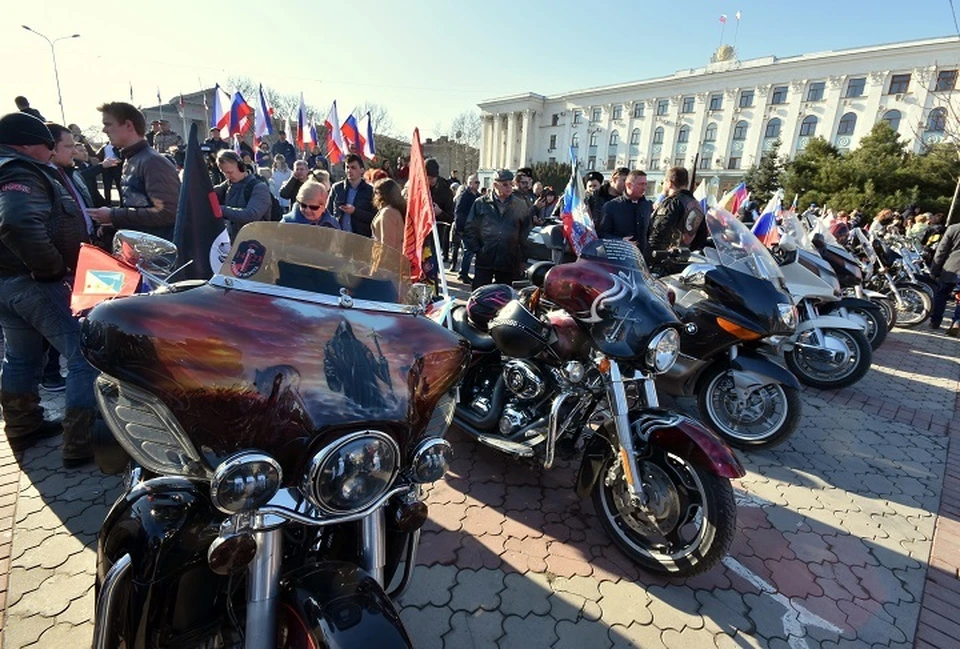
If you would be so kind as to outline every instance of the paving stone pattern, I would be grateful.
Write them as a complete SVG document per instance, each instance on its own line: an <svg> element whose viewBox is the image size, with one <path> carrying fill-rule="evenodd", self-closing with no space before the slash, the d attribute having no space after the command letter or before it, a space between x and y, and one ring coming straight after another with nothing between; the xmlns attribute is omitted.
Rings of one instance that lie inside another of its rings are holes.
<svg viewBox="0 0 960 649"><path fill-rule="evenodd" d="M572 647L578 649L608 647L960 647L960 525L960 428L955 423L960 342L923 331L895 330L875 356L873 370L856 387L832 392L804 389L804 422L791 440L774 450L740 454L749 473L736 484L739 505L737 534L728 557L712 572L685 581L657 578L637 570L606 538L589 501L579 501L571 489L577 465L563 462L550 471L505 457L452 431L456 454L450 475L429 490L430 513L412 586L400 601L402 617L416 646L426 649L484 647ZM4 604L3 647L83 647L91 642L96 531L109 505L119 492L119 478L101 476L93 469L62 471L59 451L52 440L26 452L16 464L4 441L0 441L0 603ZM676 407L694 408L683 399ZM946 468L951 438L951 465Z"/></svg>

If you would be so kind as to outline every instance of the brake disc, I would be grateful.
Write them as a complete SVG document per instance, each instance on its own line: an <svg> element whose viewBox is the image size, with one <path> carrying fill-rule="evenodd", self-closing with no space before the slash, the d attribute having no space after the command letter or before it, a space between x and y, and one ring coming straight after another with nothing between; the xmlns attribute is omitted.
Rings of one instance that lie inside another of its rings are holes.
<svg viewBox="0 0 960 649"><path fill-rule="evenodd" d="M680 518L680 499L673 482L664 470L652 462L641 462L638 467L642 477L642 487L641 502L636 506L632 504L629 492L621 470L617 471L617 476L612 487L612 494L617 508L626 524L632 529L643 536L665 536L677 526Z"/></svg>

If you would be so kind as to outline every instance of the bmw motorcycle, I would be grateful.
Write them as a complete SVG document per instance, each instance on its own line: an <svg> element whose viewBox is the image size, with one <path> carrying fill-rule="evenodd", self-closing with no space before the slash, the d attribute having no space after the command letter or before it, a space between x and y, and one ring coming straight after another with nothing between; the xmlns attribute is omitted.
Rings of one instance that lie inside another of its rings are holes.
<svg viewBox="0 0 960 649"><path fill-rule="evenodd" d="M768 448L784 442L794 431L801 420L802 402L796 377L769 357L765 339L792 335L797 325L797 310L782 283L783 277L770 253L738 219L724 210L710 209L704 219L714 245L690 257L688 266L680 273L662 278L676 295L674 308L683 323L679 359L667 372L657 377L657 386L666 393L677 396L696 396L701 418L729 444L742 449Z"/></svg>
<svg viewBox="0 0 960 649"><path fill-rule="evenodd" d="M575 488L580 498L591 496L602 526L618 546L639 566L654 573L684 576L705 572L720 560L731 543L737 521L731 481L745 473L735 453L707 427L681 414L659 408L653 377L668 370L679 354L680 325L667 300L666 291L653 279L634 245L621 240L602 240L588 245L575 262L554 266L550 261L534 265L528 275L532 285L518 295L506 284L478 288L465 305L452 310L452 328L469 341L472 352L469 368L461 386L454 422L480 442L512 456L534 458L550 469L558 457L582 457Z"/></svg>
<svg viewBox="0 0 960 649"><path fill-rule="evenodd" d="M113 437L96 441L97 462L108 471L128 464L125 488L104 520L98 539L94 646L98 649L225 648L410 647L410 642L391 600L409 584L426 509L420 488L443 477L452 452L444 437L455 407L452 391L464 372L469 352L465 342L424 315L425 301L404 304L410 268L401 254L367 238L324 228L260 222L242 228L220 273L207 282L168 283L149 293L103 303L91 310L83 325L83 352L101 374L95 386L99 407Z"/></svg>

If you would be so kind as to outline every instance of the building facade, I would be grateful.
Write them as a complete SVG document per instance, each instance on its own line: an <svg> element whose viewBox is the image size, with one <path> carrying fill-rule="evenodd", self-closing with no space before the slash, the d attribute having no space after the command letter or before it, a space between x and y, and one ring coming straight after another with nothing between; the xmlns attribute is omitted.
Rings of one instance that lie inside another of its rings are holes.
<svg viewBox="0 0 960 649"><path fill-rule="evenodd" d="M810 139L819 135L842 151L852 150L880 119L889 123L914 152L957 133L956 119L960 112L958 69L960 65L960 37L947 37L780 58L772 56L740 62L730 46L721 46L705 67L678 71L672 76L577 91L549 97L532 93L480 102L483 124L480 164L481 181L488 186L495 169L528 166L536 162L567 161L572 146L583 167L609 173L617 166L644 169L652 181L661 179L665 170L673 166L697 167L697 178L710 177L724 189L736 182L780 139L780 154L791 158L804 150Z"/></svg>

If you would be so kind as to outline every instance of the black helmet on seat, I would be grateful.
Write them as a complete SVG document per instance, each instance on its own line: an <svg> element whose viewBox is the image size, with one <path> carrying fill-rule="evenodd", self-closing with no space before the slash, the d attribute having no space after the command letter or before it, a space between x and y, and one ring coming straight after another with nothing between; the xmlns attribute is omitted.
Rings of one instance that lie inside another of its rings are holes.
<svg viewBox="0 0 960 649"><path fill-rule="evenodd" d="M513 300L499 311L496 317L489 324L489 332L497 347L505 356L522 359L535 356L545 349L551 340L552 328L550 324L539 319L524 306L519 300Z"/></svg>
<svg viewBox="0 0 960 649"><path fill-rule="evenodd" d="M510 286L505 284L491 284L478 288L472 292L467 302L466 309L467 318L474 327L486 333L490 321L503 307L517 297L516 291Z"/></svg>

